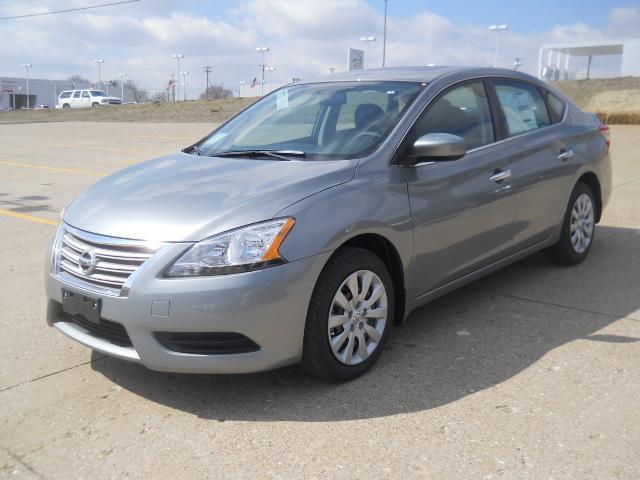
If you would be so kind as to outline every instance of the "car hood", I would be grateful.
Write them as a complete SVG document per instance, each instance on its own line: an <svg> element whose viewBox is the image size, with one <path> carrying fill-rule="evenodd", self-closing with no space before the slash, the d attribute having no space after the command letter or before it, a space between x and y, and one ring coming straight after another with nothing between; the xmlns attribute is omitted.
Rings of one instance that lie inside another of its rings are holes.
<svg viewBox="0 0 640 480"><path fill-rule="evenodd" d="M69 225L92 233L123 238L170 242L196 241L227 230L272 218L282 209L310 195L353 179L357 162L353 160L317 161L290 161L196 156L178 153L130 167L104 178L74 199L65 211L64 220Z"/></svg>

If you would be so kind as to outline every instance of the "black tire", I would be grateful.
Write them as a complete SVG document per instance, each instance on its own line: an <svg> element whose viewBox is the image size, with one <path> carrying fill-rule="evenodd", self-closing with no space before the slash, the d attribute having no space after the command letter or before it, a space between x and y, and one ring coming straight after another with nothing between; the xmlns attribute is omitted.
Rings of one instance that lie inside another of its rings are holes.
<svg viewBox="0 0 640 480"><path fill-rule="evenodd" d="M375 364L382 352L384 344L394 321L395 296L391 277L383 261L370 251L361 248L345 247L337 252L329 261L322 271L316 283L309 306L306 321L301 366L304 371L311 375L327 381L336 382L352 380L365 373ZM387 318L381 338L375 350L363 361L355 365L348 365L339 361L334 354L329 343L328 332L328 319L334 296L347 277L360 270L369 270L378 276L386 290L387 302Z"/></svg>
<svg viewBox="0 0 640 480"><path fill-rule="evenodd" d="M69 109L70 107L70 105L68 104L63 104L63 109Z"/></svg>
<svg viewBox="0 0 640 480"><path fill-rule="evenodd" d="M99 103L94 103L96 102L92 103L92 108L98 107L100 106Z"/></svg>
<svg viewBox="0 0 640 480"><path fill-rule="evenodd" d="M563 220L562 230L560 238L558 242L547 250L548 258L556 263L563 265L575 265L581 263L587 256L595 238L595 229L596 203L594 195L590 187L580 181L575 187L570 198ZM586 249L582 252L577 252L574 248L572 244L570 231L572 211L577 199L584 194L588 195L594 210L594 219L593 232L589 243Z"/></svg>

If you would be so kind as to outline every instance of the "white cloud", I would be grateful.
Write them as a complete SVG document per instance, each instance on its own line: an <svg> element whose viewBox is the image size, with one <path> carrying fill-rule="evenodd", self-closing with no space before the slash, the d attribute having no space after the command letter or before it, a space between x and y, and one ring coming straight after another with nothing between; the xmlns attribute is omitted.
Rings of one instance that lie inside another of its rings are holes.
<svg viewBox="0 0 640 480"><path fill-rule="evenodd" d="M258 74L259 57L254 48L265 44L271 47L266 61L278 68L273 75L274 82L328 73L328 67L344 68L347 47L360 47L359 36L376 34L378 41L371 45L370 66L378 65L381 55L382 15L364 0L239 0L226 20L199 16L189 11L196 1L153 0L128 7L40 17L0 23L0 38L12 40L0 43L1 75L22 75L20 65L27 61L34 64L34 76L63 78L76 73L95 79L96 70L91 61L97 57L105 57L104 78L114 78L121 70L151 90L161 89L176 68L171 55L178 52L186 54L181 68L191 71L190 83L204 88L202 66L214 66L214 78L234 88L240 80L249 81ZM428 64L488 65L492 63L495 37L484 25L459 25L426 9L412 17L389 17L387 59L390 66ZM539 45L552 42L599 39L640 34L640 7L612 8L606 27L600 29L581 23L566 25L549 25L547 31L525 35L510 30L502 36L500 65L509 66L515 56L523 57L526 71L535 72ZM17 3L0 5L0 14L16 14L35 11L35 4L21 5ZM65 2L65 6L87 4L79 0Z"/></svg>

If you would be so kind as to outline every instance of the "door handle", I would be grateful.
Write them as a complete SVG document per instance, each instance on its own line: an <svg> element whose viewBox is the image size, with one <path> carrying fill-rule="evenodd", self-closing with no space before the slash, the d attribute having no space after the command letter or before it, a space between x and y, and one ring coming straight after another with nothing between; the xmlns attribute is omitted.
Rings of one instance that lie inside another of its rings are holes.
<svg viewBox="0 0 640 480"><path fill-rule="evenodd" d="M510 168L506 170L502 171L496 171L496 173L490 177L489 176L489 180L498 183L510 178L512 175Z"/></svg>
<svg viewBox="0 0 640 480"><path fill-rule="evenodd" d="M564 151L564 150L560 152L560 154L556 157L560 160L564 161L568 160L574 156L574 154L573 150L568 150Z"/></svg>

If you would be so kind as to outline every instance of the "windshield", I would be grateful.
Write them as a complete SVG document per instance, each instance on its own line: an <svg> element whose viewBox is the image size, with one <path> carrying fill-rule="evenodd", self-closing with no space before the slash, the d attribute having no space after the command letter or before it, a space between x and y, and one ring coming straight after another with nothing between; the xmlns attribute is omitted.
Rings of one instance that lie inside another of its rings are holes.
<svg viewBox="0 0 640 480"><path fill-rule="evenodd" d="M213 156L226 152L267 150L304 152L306 158L318 159L353 158L370 153L384 140L422 88L420 83L398 82L337 82L288 86L270 94L217 130L198 144L200 154Z"/></svg>
<svg viewBox="0 0 640 480"><path fill-rule="evenodd" d="M104 92L100 91L90 91L91 95L94 97L107 97L107 96Z"/></svg>

